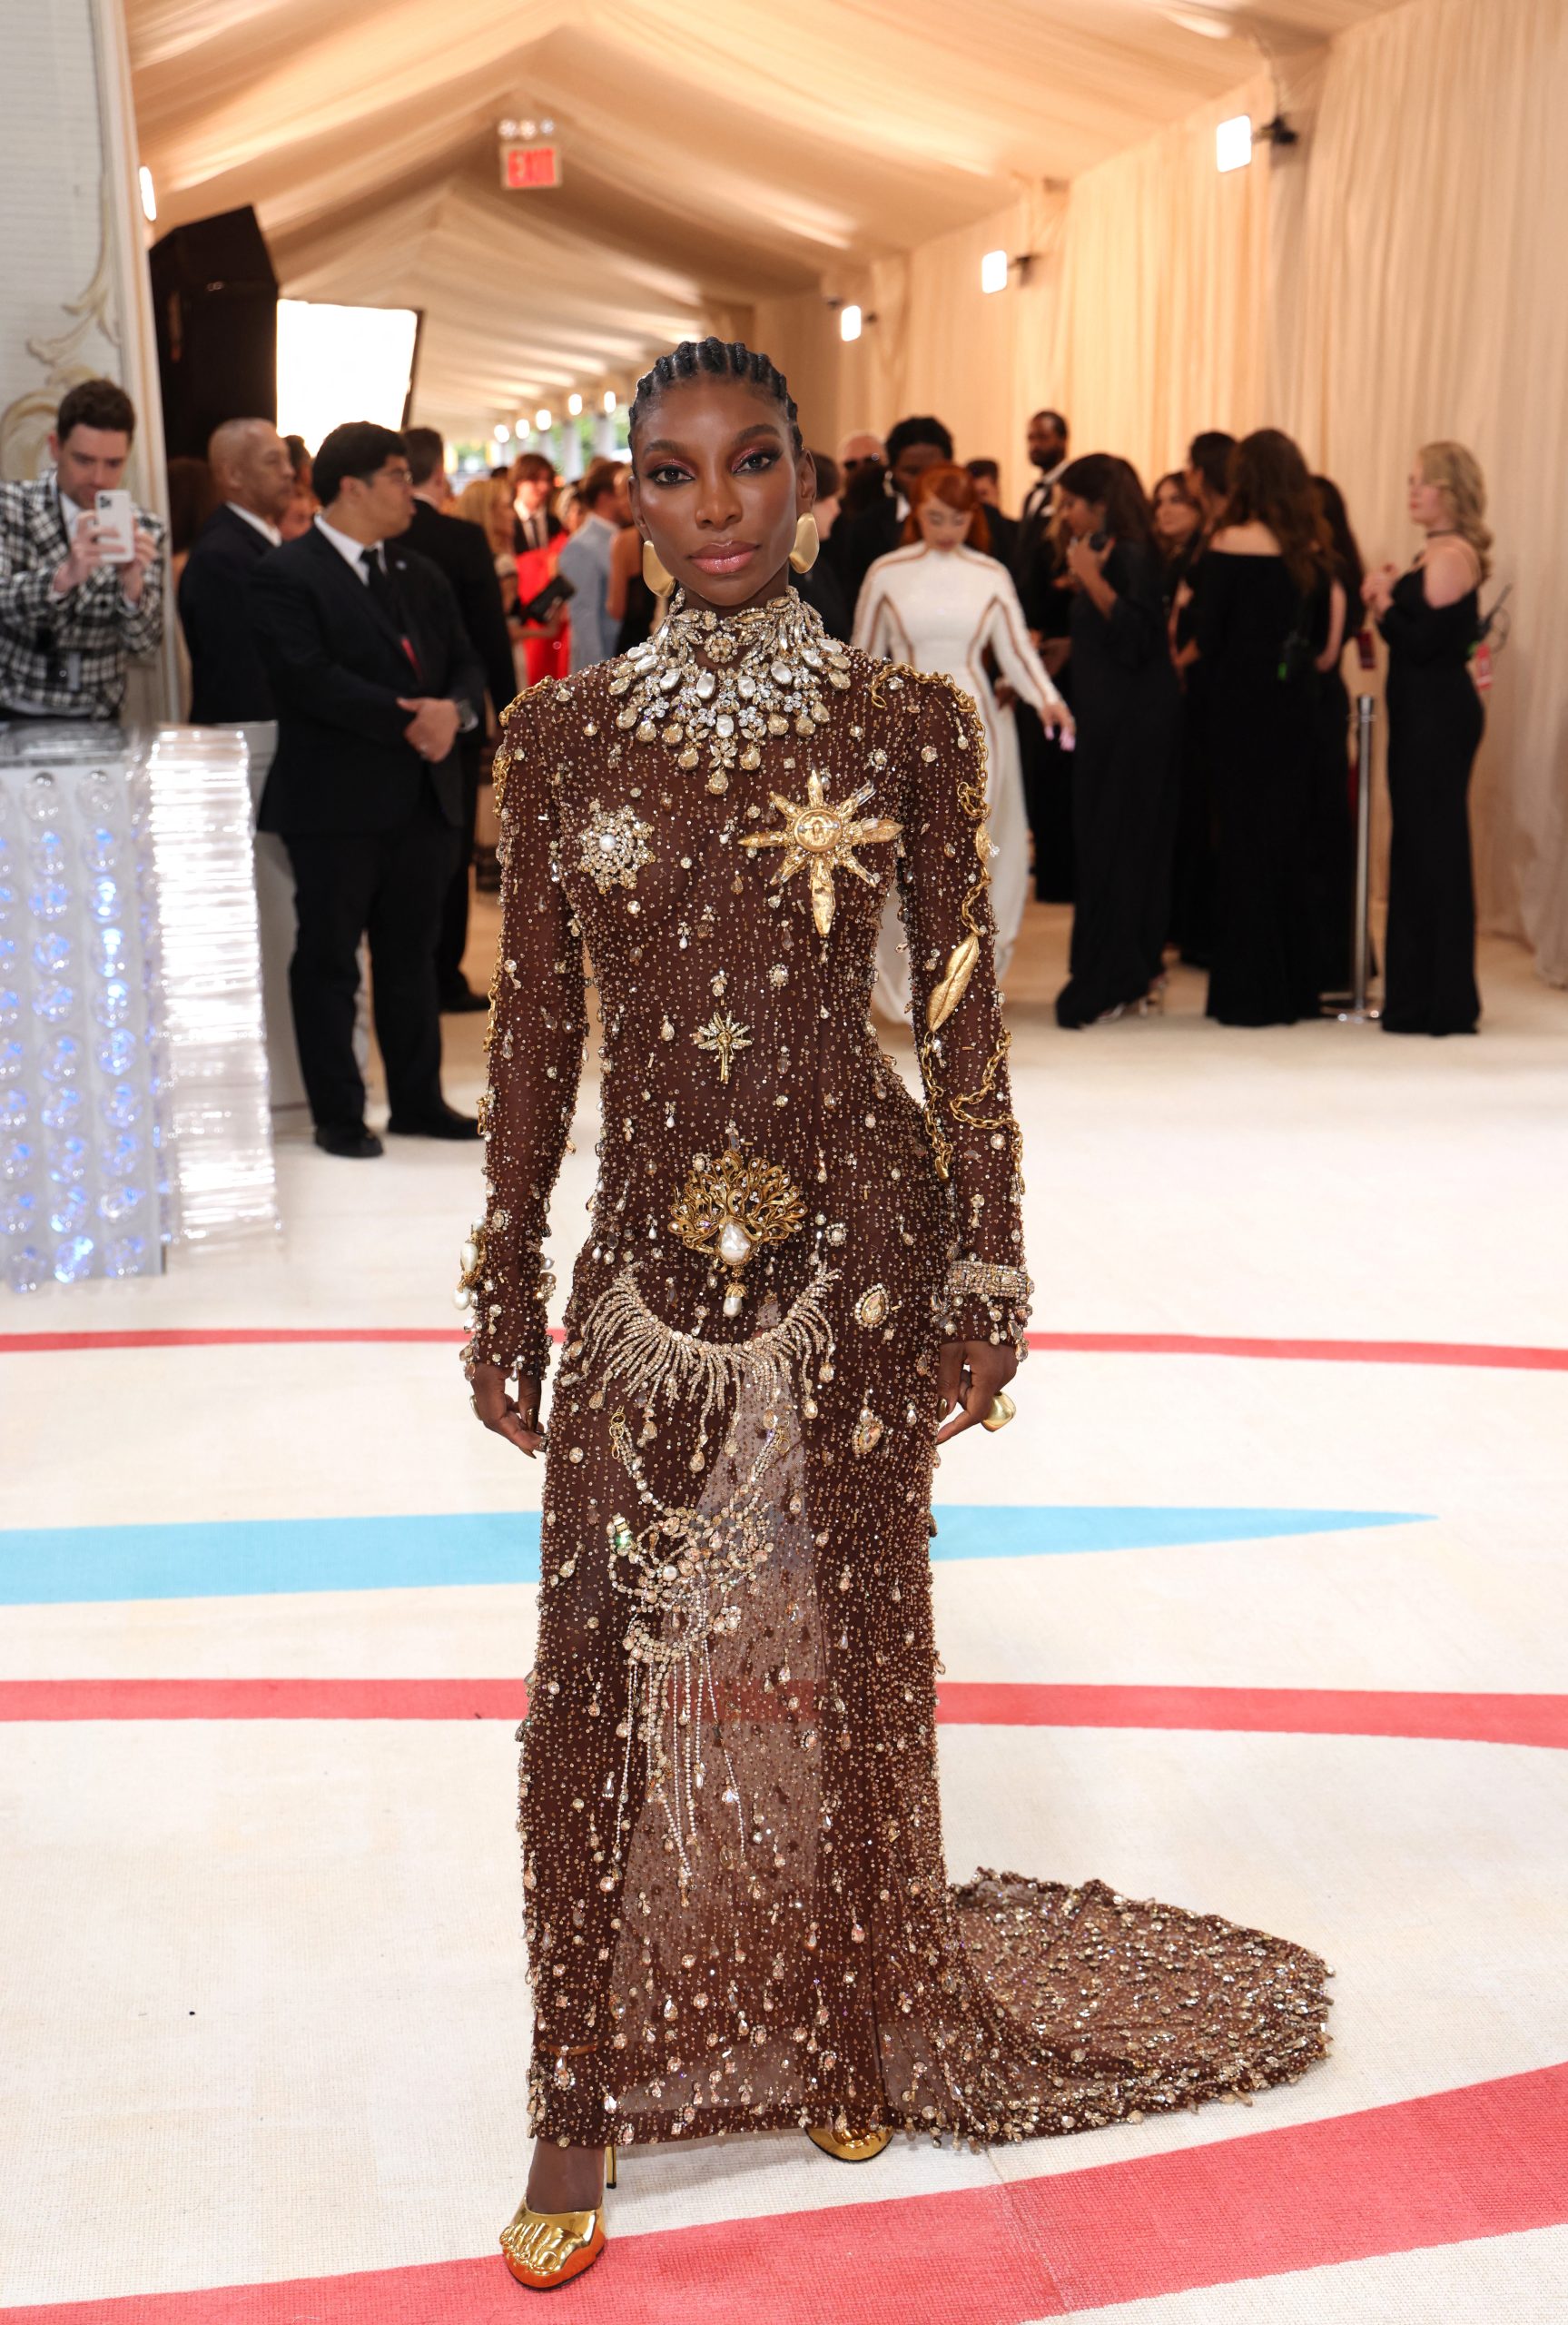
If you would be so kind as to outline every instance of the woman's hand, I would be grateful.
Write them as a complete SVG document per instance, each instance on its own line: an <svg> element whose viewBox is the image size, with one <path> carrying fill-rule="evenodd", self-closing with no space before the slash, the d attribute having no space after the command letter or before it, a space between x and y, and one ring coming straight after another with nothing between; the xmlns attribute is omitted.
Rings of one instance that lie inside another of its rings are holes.
<svg viewBox="0 0 1568 2325"><path fill-rule="evenodd" d="M1368 609L1376 616L1386 610L1398 578L1397 569L1391 563L1386 563L1366 575L1363 586L1363 599Z"/></svg>
<svg viewBox="0 0 1568 2325"><path fill-rule="evenodd" d="M518 1400L515 1403L507 1393L506 1376L499 1367L478 1363L472 1373L472 1402L475 1412L486 1429L504 1438L531 1459L547 1443L545 1434L537 1426L541 1383L536 1378L523 1377L518 1380Z"/></svg>
<svg viewBox="0 0 1568 2325"><path fill-rule="evenodd" d="M1099 578L1114 544L1109 539L1100 549L1093 549L1089 537L1075 537L1069 544L1066 553L1066 563L1068 569L1080 585L1086 586L1091 579Z"/></svg>
<svg viewBox="0 0 1568 2325"><path fill-rule="evenodd" d="M1014 1349L982 1341L948 1341L942 1347L938 1370L940 1413L951 1416L939 1430L935 1441L938 1445L985 1420L998 1394L1016 1374L1019 1360Z"/></svg>

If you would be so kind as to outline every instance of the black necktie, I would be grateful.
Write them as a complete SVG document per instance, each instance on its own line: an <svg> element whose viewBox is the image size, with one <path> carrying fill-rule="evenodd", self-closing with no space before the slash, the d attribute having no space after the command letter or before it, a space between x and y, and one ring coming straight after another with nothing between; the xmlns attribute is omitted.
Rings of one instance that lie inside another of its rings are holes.
<svg viewBox="0 0 1568 2325"><path fill-rule="evenodd" d="M407 658L417 673L419 665L397 585L383 561L380 547L374 545L362 549L360 560L365 571L370 596L394 627Z"/></svg>
<svg viewBox="0 0 1568 2325"><path fill-rule="evenodd" d="M371 597L400 631L402 628L401 611L396 587L383 562L379 546L370 546L361 550L360 560L365 570Z"/></svg>

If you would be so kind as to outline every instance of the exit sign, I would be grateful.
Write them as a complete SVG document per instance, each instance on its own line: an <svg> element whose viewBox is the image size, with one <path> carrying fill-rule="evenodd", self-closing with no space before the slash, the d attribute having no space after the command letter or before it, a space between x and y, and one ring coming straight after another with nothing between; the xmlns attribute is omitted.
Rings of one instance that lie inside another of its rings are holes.
<svg viewBox="0 0 1568 2325"><path fill-rule="evenodd" d="M556 187L561 183L559 150L556 146L511 143L501 145L502 178L505 188L516 190Z"/></svg>

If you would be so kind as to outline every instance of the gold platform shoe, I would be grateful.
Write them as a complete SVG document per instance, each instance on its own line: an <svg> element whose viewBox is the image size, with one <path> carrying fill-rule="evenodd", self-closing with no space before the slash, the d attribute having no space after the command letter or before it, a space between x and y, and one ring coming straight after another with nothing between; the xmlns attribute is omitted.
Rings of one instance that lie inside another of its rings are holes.
<svg viewBox="0 0 1568 2325"><path fill-rule="evenodd" d="M554 2214L533 2211L525 2199L498 2240L507 2266L516 2281L528 2289L542 2291L555 2290L583 2274L600 2257L606 2243L603 2205L586 2211ZM608 2145L605 2151L605 2185L607 2190L616 2185L616 2149Z"/></svg>
<svg viewBox="0 0 1568 2325"><path fill-rule="evenodd" d="M892 2139L892 2130L887 2127L877 2127L859 2134L840 2135L832 2126L814 2126L808 2130L808 2137L821 2151L837 2160L848 2163L859 2163L873 2160L883 2152Z"/></svg>

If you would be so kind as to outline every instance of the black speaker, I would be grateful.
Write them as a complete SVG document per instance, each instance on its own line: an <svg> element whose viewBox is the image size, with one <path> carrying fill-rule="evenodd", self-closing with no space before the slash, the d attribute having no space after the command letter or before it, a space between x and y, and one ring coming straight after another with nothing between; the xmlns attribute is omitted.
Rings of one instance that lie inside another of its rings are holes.
<svg viewBox="0 0 1568 2325"><path fill-rule="evenodd" d="M249 206L175 228L157 241L149 254L160 369L164 435L168 457L205 457L210 435L222 421L247 416L276 420L276 313L278 284L254 211Z"/></svg>

